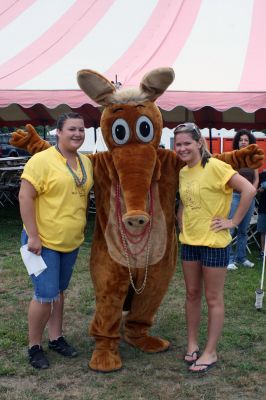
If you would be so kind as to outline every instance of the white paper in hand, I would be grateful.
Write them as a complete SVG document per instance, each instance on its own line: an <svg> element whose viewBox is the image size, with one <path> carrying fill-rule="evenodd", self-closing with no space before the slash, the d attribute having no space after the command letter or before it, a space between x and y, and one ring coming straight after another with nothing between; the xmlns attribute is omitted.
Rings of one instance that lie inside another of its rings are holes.
<svg viewBox="0 0 266 400"><path fill-rule="evenodd" d="M22 259L27 269L29 275L34 274L36 277L47 268L47 266L44 261L42 257L35 254L31 252L27 249L28 245L24 244L20 249Z"/></svg>

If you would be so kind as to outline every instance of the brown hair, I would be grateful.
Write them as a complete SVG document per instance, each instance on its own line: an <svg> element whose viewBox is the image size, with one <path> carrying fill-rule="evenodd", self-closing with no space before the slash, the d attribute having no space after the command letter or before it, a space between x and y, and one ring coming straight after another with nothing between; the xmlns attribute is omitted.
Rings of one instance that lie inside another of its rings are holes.
<svg viewBox="0 0 266 400"><path fill-rule="evenodd" d="M59 116L57 120L56 128L59 130L63 130L62 129L66 120L69 119L79 119L84 120L84 118L79 114L75 112L70 112L68 113L64 113Z"/></svg>
<svg viewBox="0 0 266 400"><path fill-rule="evenodd" d="M256 143L256 139L255 137L249 130L245 129L240 129L242 130L237 131L235 137L234 135L233 144L233 148L234 150L238 150L239 148L239 142L241 137L245 135L247 136L249 140L249 144L254 144Z"/></svg>

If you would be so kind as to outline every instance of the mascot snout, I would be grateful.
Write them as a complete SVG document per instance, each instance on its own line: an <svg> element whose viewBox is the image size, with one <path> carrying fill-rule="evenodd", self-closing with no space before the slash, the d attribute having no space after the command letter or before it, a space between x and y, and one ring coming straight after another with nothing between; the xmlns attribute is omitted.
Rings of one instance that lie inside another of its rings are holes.
<svg viewBox="0 0 266 400"><path fill-rule="evenodd" d="M122 217L122 219L125 225L129 227L127 228L142 228L149 222L150 218L149 214L145 212L140 210L135 210L137 211L129 212L125 213Z"/></svg>
<svg viewBox="0 0 266 400"><path fill-rule="evenodd" d="M156 170L156 165L158 168L157 157L157 153L154 147L148 144L141 144L130 144L126 146L116 147L112 152L113 162L116 170L123 195L126 210L122 217L123 222L130 228L142 228L149 222L150 218L147 208L150 187L153 178L157 179L158 173Z"/></svg>

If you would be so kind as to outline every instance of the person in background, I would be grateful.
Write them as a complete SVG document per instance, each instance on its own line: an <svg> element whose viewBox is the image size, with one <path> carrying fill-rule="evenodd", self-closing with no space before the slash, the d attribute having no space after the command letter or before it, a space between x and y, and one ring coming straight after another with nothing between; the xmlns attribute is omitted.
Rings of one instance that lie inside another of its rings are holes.
<svg viewBox="0 0 266 400"><path fill-rule="evenodd" d="M180 199L177 217L180 231L179 238L181 245L181 257L186 289L186 303L185 307L188 339L187 350L184 360L190 365L188 370L194 373L205 373L217 363L217 344L222 330L224 318L224 285L229 257L229 245L231 241L230 228L239 224L244 216L256 192L254 186L239 174L229 165L217 159L213 158L207 149L205 140L197 126L192 123L184 123L176 127L174 132L175 150L180 159L187 164L181 170L179 176L179 187ZM206 346L201 355L199 349L198 336L201 314L201 303L203 287L208 309L208 333ZM240 192L240 202L232 220L228 218L233 190Z"/></svg>
<svg viewBox="0 0 266 400"><path fill-rule="evenodd" d="M238 226L231 229L231 234L232 238L236 233L236 245L235 252L231 244L229 263L227 267L228 270L234 270L238 269L236 264L240 264L245 267L250 268L254 267L254 263L247 259L246 252L247 254L247 248L246 250L248 235L248 231L251 219L253 215L255 206L255 197L254 197L246 214ZM233 150L241 149L248 146L248 145L256 143L256 139L254 135L247 130L243 129L237 132L233 140ZM247 168L243 168L239 170L239 174L246 178L254 187L257 191L259 181L259 177L258 170ZM238 191L234 191L232 201L229 218L232 219L237 208L240 200L240 194Z"/></svg>
<svg viewBox="0 0 266 400"><path fill-rule="evenodd" d="M260 185L258 189L259 196L258 199L258 213L257 228L257 232L260 233L260 241L261 249L259 259L263 259L264 253L265 240L266 228L266 170L265 170L259 174L259 177Z"/></svg>
<svg viewBox="0 0 266 400"><path fill-rule="evenodd" d="M21 179L21 185L19 194L20 210L24 226L21 239L22 245L26 244L29 251L41 256L48 267L37 277L32 273L31 277L34 288L34 296L30 303L28 313L29 343L28 355L30 364L35 368L43 369L49 367L49 362L43 350L42 343L42 338L45 327L48 326L49 340L47 347L67 357L73 357L77 355L75 348L68 343L63 335L64 292L68 287L80 246L84 240L88 195L93 183L91 162L87 157L76 152L84 141L85 135L84 120L79 114L71 112L60 116L57 122L57 145L32 156L25 166Z"/></svg>

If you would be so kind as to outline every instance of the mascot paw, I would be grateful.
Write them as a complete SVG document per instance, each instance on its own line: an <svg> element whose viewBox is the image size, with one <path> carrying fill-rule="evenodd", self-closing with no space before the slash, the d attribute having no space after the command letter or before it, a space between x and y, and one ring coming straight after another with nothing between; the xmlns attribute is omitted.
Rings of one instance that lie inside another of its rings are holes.
<svg viewBox="0 0 266 400"><path fill-rule="evenodd" d="M124 340L131 345L139 349L144 352L150 353L154 353L161 352L168 350L170 346L170 342L166 340L156 337L148 336L148 335L140 337L130 337L126 335L125 334L124 339Z"/></svg>
<svg viewBox="0 0 266 400"><path fill-rule="evenodd" d="M31 154L35 154L36 153L44 150L50 147L50 144L41 138L33 126L27 123L26 127L26 131L20 130L20 129L12 133L12 137L10 141L10 144L16 147L21 148L27 151Z"/></svg>
<svg viewBox="0 0 266 400"><path fill-rule="evenodd" d="M89 363L89 366L92 370L105 373L120 370L122 366L122 362L119 354L118 351L104 350L98 349L100 350L94 350L92 357Z"/></svg>
<svg viewBox="0 0 266 400"><path fill-rule="evenodd" d="M29 135L27 132L20 129L12 133L12 136L9 142L11 145L19 148L26 149L29 141L30 136Z"/></svg>
<svg viewBox="0 0 266 400"><path fill-rule="evenodd" d="M249 168L255 168L255 169L259 168L263 165L264 159L264 151L256 146L257 145L251 145L247 147L250 148L250 153L251 153L248 161L247 162Z"/></svg>

